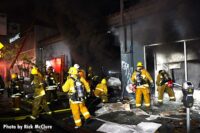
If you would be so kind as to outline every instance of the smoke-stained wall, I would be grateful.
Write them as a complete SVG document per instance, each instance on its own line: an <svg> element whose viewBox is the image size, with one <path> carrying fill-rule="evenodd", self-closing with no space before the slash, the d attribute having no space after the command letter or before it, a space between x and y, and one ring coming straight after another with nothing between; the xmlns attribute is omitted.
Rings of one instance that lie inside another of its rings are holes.
<svg viewBox="0 0 200 133"><path fill-rule="evenodd" d="M156 43L165 42L170 42L179 40L183 39L198 38L200 35L200 14L199 16L200 8L200 1L194 0L176 0L172 1L170 0L166 0L158 1L152 0L139 4L132 8L125 11L124 15L125 21L125 25L127 29L132 29L132 33L131 38L129 30L126 30L127 34L126 39L128 51L133 51L128 53L123 52L124 46L124 31L120 23L120 15L115 15L109 19L109 24L110 22L112 28L119 33L119 38L121 49L121 57L124 57L124 54L130 54L129 57L123 58L121 60L122 62L126 61L129 66L135 66L137 61L144 61L143 46L148 45ZM196 68L194 69L200 70L196 67L188 65L189 69L189 75L195 75L196 70L192 71L190 70ZM184 77L183 71L175 73L181 77ZM127 78L123 78L124 87L127 83ZM122 72L122 77L126 77L126 73ZM129 47L129 42L132 42L133 47ZM174 44L165 43L164 45L172 45ZM151 69L150 73L152 74L155 72ZM183 49L183 46L180 46L180 49ZM166 50L170 50L170 46ZM153 61L152 64L148 66L154 65ZM197 63L200 60L198 59ZM131 55L133 58L131 59ZM194 83L197 84L199 83Z"/></svg>
<svg viewBox="0 0 200 133"><path fill-rule="evenodd" d="M64 37L68 43L71 53L72 58L74 62L80 64L80 66L92 66L94 71L101 71L101 66L106 68L115 69L119 69L120 55L119 47L113 46L108 36L107 31L107 27L103 17L101 13L100 1L94 1L88 0L84 1L78 0L77 1L71 0L62 0L61 2L53 1L54 3L55 11L57 15L54 20L55 21L60 32Z"/></svg>
<svg viewBox="0 0 200 133"><path fill-rule="evenodd" d="M51 37L56 35L57 33L58 35L58 31L52 28L42 26L36 25L34 28L35 43L36 59L36 64L41 67L40 69L42 70L43 69L41 65L45 65L42 63L44 63L42 58L43 50L45 49L44 44L40 43L39 42L43 40Z"/></svg>

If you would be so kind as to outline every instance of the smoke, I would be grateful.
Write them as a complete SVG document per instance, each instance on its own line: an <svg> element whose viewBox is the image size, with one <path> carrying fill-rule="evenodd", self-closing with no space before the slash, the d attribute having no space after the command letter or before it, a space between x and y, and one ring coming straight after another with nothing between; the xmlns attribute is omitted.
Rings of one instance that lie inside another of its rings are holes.
<svg viewBox="0 0 200 133"><path fill-rule="evenodd" d="M155 10L151 12L151 9L148 14L147 12L145 16L146 17L141 17L138 19L134 19L135 23L133 27L134 32L133 30L135 41L136 41L142 44L149 44L161 42L169 42L178 40L191 38L195 38L200 36L200 19L199 15L200 9L200 1L196 0L176 0L172 1L168 0L161 0L163 1L153 2L150 6L150 7ZM138 14L140 13L142 12L138 12Z"/></svg>
<svg viewBox="0 0 200 133"><path fill-rule="evenodd" d="M98 68L102 65L106 67L115 67L120 68L120 51L119 47L113 46L108 34L107 33L108 28L105 22L105 14L103 5L109 2L98 0L100 1L88 0L50 0L47 7L43 1L41 4L36 10L41 13L39 19L45 18L45 22L50 23L53 25L55 24L61 34L65 39L66 45L69 45L71 52L73 63L77 63L81 65L81 66L85 66L90 65ZM107 9L109 8L104 8Z"/></svg>

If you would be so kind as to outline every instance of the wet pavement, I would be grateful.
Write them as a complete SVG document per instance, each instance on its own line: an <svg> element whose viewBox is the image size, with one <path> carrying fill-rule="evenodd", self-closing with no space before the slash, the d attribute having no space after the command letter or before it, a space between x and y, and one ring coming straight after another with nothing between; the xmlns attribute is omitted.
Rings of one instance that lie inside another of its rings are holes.
<svg viewBox="0 0 200 133"><path fill-rule="evenodd" d="M74 124L73 120L66 95L67 94L61 93L59 95L59 100L55 102L52 102L49 106L53 113L52 115L48 115L42 112L38 120L33 120L28 117L31 115L31 104L32 100L22 99L21 102L21 108L17 111L12 109L12 99L7 97L6 93L2 94L4 95L0 95L0 133L6 132L10 132L39 133L53 133L75 132L79 132L83 133L92 132L98 132L97 130L104 124L108 122L115 123L121 125L137 125L142 122L152 122L162 124L162 125L157 131L157 133L182 133L186 132L186 114L184 109L181 103L168 101L161 106L156 105L147 110L143 106L141 109L144 113L144 115L138 115L136 110L134 104L129 111L123 109L126 102L120 103L111 103L111 108L108 112L100 114L97 116L95 116L95 111L102 108L96 106L99 102L97 98L89 99L89 102L86 103L90 111L93 116L93 118L87 121L83 121L83 127L79 129L74 129ZM191 112L191 132L196 133L200 132L200 125L199 104L195 104ZM151 120L147 120L150 116L155 117L157 118ZM102 107L106 107L106 103L105 105Z"/></svg>
<svg viewBox="0 0 200 133"><path fill-rule="evenodd" d="M23 98L21 99L20 110L14 110L12 102L12 98L8 97L7 96L6 92L2 95L0 95L0 133L9 133L15 132L26 133L53 133L80 132L86 132L84 133L91 132L83 128L79 129L74 129L74 124L73 120L71 116L71 111L69 108L68 100L66 98L65 94L60 94L59 96L59 100L55 102L50 102L52 103L48 105L52 111L52 115L48 115L44 113L41 113L39 118L35 120L30 119L31 112L32 100L30 99L25 99Z"/></svg>

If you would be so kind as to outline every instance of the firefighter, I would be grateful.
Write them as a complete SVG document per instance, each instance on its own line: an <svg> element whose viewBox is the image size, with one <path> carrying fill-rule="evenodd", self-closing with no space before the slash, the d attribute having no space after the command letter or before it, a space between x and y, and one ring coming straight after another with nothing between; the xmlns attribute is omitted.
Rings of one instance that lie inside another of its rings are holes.
<svg viewBox="0 0 200 133"><path fill-rule="evenodd" d="M8 96L11 96L12 100L12 106L15 111L21 110L20 109L21 93L22 85L20 80L19 79L17 75L17 73L13 73L11 76L11 80L9 89L8 90Z"/></svg>
<svg viewBox="0 0 200 133"><path fill-rule="evenodd" d="M107 83L106 79L102 79L101 83L97 84L96 88L95 89L94 94L95 96L100 98L102 102L103 103L108 102L108 94Z"/></svg>
<svg viewBox="0 0 200 133"><path fill-rule="evenodd" d="M32 107L32 112L31 119L35 119L39 117L39 116L40 110L39 112L40 107L46 111L48 115L52 113L49 108L46 101L45 92L43 85L43 77L39 71L37 70L39 69L34 67L31 71L32 77L33 75L33 79L32 83L31 83L34 89L34 99Z"/></svg>
<svg viewBox="0 0 200 133"><path fill-rule="evenodd" d="M89 84L91 89L94 90L96 86L100 81L100 77L94 73L93 68L90 66L89 66L86 73L86 78Z"/></svg>
<svg viewBox="0 0 200 133"><path fill-rule="evenodd" d="M137 64L137 68L132 75L132 79L131 77L134 86L136 90L135 89L136 95L136 107L141 107L142 96L143 94L145 105L148 109L150 106L150 87L153 87L154 86L152 77L151 76L147 70L145 68L144 70L143 64L142 62L138 62Z"/></svg>
<svg viewBox="0 0 200 133"><path fill-rule="evenodd" d="M173 89L173 82L168 73L164 70L160 70L158 74L156 82L158 94L158 103L161 104L163 103L163 97L165 90L168 94L170 99L170 101L175 101L175 95Z"/></svg>
<svg viewBox="0 0 200 133"><path fill-rule="evenodd" d="M82 78L86 79L86 75L84 70L83 69L79 69L78 73L80 77L84 77Z"/></svg>
<svg viewBox="0 0 200 133"><path fill-rule="evenodd" d="M89 66L86 70L86 79L88 82L92 90L93 88L93 82L92 84L93 80L92 82L93 75L94 77L93 71L91 66Z"/></svg>
<svg viewBox="0 0 200 133"><path fill-rule="evenodd" d="M91 66L89 66L87 72L87 78L88 80L92 80L92 79L94 75L93 70Z"/></svg>
<svg viewBox="0 0 200 133"><path fill-rule="evenodd" d="M48 67L47 73L45 77L46 89L46 93L48 105L52 100L51 96L52 97L53 95L53 100L56 101L57 101L57 87L59 83L57 77L56 73L53 71L53 67L52 66Z"/></svg>
<svg viewBox="0 0 200 133"><path fill-rule="evenodd" d="M86 79L86 75L84 70L82 68L81 70L79 64L74 64L74 67L77 68L79 77L84 77L82 78Z"/></svg>
<svg viewBox="0 0 200 133"><path fill-rule="evenodd" d="M69 74L69 76L67 80L63 86L62 87L63 91L68 93L70 105L70 107L72 111L73 116L75 124L76 125L75 128L78 128L83 125L82 124L80 114L80 111L86 120L90 118L90 114L86 106L85 105L85 91L87 91L87 93L90 93L90 89L89 85L84 78L78 76L78 72L77 68L73 67L71 67L68 72Z"/></svg>
<svg viewBox="0 0 200 133"><path fill-rule="evenodd" d="M13 73L11 76L10 89L12 90L10 90L12 95L15 94L20 93L20 79L19 81L18 77L16 73Z"/></svg>

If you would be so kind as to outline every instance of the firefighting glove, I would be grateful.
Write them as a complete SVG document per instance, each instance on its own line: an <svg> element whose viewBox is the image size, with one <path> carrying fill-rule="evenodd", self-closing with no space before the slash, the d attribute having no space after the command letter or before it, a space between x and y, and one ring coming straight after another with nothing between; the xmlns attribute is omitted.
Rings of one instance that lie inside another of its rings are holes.
<svg viewBox="0 0 200 133"><path fill-rule="evenodd" d="M154 83L150 83L150 93L153 92L154 87Z"/></svg>
<svg viewBox="0 0 200 133"><path fill-rule="evenodd" d="M136 85L134 84L132 84L132 92L135 93L136 91Z"/></svg>

